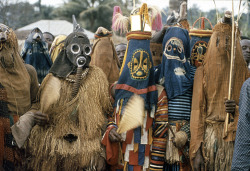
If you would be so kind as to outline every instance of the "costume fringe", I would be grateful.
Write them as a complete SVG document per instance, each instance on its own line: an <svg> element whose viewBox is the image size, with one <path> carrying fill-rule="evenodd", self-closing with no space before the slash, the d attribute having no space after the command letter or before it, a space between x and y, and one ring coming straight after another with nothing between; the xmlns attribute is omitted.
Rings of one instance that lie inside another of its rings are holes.
<svg viewBox="0 0 250 171"><path fill-rule="evenodd" d="M26 145L27 149L32 155L31 161L29 164L29 168L36 168L36 170L57 170L57 166L61 170L77 170L90 167L93 162L98 160L102 152L101 144L102 130L106 120L104 114L110 112L112 108L109 97L108 88L108 83L105 74L97 67L91 66L88 75L82 80L79 91L75 98L71 100L71 93L73 84L65 80L60 79L61 83L61 89L60 96L57 102L49 106L47 113L49 116L49 124L43 127L35 126L32 130L31 135ZM65 136L69 135L70 133L78 138L75 141L71 142L65 140ZM78 118L76 122L71 119L71 113L76 110ZM41 98L43 95L45 89L41 89Z"/></svg>
<svg viewBox="0 0 250 171"><path fill-rule="evenodd" d="M173 164L179 163L180 161L179 151L178 150L174 145L172 141L173 134L172 133L169 128L168 131L168 138L166 146L167 146L166 149L166 159L167 163L172 165ZM176 126L174 125L169 125L171 126L174 133L176 133Z"/></svg>
<svg viewBox="0 0 250 171"><path fill-rule="evenodd" d="M143 3L140 9L140 13L142 17L142 20L146 23L150 25L151 25L152 22L150 21L149 16L149 12L148 7L146 3Z"/></svg>
<svg viewBox="0 0 250 171"><path fill-rule="evenodd" d="M138 7L134 9L131 11L131 15L135 15L139 13L142 17L142 19L143 21L151 26L153 30L161 30L162 26L162 21L161 10L160 10L155 6L149 6L145 3L140 7ZM130 17L123 16L122 12L119 6L115 6L114 9L112 23L112 29L115 31L120 31L121 35L123 33L128 33L129 31L129 25L131 24L129 18Z"/></svg>
<svg viewBox="0 0 250 171"><path fill-rule="evenodd" d="M126 33L128 32L129 22L130 24L129 19L129 17L124 16L120 13L115 13L117 14L113 17L113 21L114 23L112 25L112 29L115 31L120 31L121 34Z"/></svg>
<svg viewBox="0 0 250 171"><path fill-rule="evenodd" d="M112 19L112 29L115 31L117 31L114 24L115 23L117 18L115 17L117 13L118 15L118 13L122 15L123 15L122 12L121 8L119 7L121 6L114 6L113 14Z"/></svg>
<svg viewBox="0 0 250 171"><path fill-rule="evenodd" d="M163 25L162 22L162 18L161 13L158 13L154 20L153 21L152 26L152 30L160 31L161 30Z"/></svg>
<svg viewBox="0 0 250 171"><path fill-rule="evenodd" d="M205 134L204 147L205 154L206 170L211 171L219 171L223 170L226 171L231 170L231 168L233 153L234 147L233 142L227 142L222 139L224 123L222 122L223 123L213 124L208 124L206 130Z"/></svg>
<svg viewBox="0 0 250 171"><path fill-rule="evenodd" d="M151 25L153 30L161 30L161 29L163 25L162 24L162 20L161 20L162 18L161 11L158 7L154 6L148 6L148 5L144 3L141 7L138 7L134 9L133 10L131 13L133 15L137 14L139 11L140 15L143 15L144 17L144 22L149 23L147 24Z"/></svg>

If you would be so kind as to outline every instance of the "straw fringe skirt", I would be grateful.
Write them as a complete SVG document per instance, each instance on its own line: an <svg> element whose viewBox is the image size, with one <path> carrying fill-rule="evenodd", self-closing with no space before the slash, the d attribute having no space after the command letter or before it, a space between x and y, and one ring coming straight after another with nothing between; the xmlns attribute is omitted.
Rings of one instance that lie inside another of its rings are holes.
<svg viewBox="0 0 250 171"><path fill-rule="evenodd" d="M234 142L226 142L222 139L223 135L223 130L224 122L217 124L208 124L205 132L204 151L206 166L206 170L210 171L229 171L231 170L232 158L233 156Z"/></svg>

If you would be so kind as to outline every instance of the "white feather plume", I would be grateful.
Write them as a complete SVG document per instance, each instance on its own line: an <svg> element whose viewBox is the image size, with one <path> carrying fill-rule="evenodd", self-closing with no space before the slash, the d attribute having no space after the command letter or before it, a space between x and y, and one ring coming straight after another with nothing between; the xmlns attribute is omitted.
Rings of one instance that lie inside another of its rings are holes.
<svg viewBox="0 0 250 171"><path fill-rule="evenodd" d="M139 126L143 125L143 123L145 115L144 99L138 95L134 94L129 100L126 105L124 109L124 114L123 112L122 118L117 131L120 134L127 131L138 127Z"/></svg>

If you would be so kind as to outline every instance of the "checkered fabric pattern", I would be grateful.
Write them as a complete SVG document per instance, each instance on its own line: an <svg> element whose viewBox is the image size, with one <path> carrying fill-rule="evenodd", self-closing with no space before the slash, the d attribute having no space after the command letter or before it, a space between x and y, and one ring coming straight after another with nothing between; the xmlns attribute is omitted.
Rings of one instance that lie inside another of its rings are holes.
<svg viewBox="0 0 250 171"><path fill-rule="evenodd" d="M239 114L240 112L238 123L236 137L234 152L231 170L234 171L249 171L250 169L250 118L250 77L243 85L241 89L239 107Z"/></svg>

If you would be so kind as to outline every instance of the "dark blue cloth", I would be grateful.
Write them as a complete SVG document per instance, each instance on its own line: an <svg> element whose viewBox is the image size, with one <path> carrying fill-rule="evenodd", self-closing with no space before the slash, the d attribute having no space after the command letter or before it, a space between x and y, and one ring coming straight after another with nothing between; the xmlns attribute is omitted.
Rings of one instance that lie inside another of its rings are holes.
<svg viewBox="0 0 250 171"><path fill-rule="evenodd" d="M138 153L138 165L143 166L144 165L145 155L145 145L139 144Z"/></svg>
<svg viewBox="0 0 250 171"><path fill-rule="evenodd" d="M152 59L152 55L150 51L150 40L141 40L131 39L128 44L127 55L124 59L126 59L125 64L122 71L118 81L117 85L129 86L133 88L135 91L139 91L142 89L147 89L151 86L155 86L154 71L153 63ZM145 101L145 108L148 109L152 109L152 106L156 106L158 98L158 94L157 90L153 91L152 91L141 94L139 94ZM123 89L116 89L115 94L115 108L118 100L123 99L124 99L123 106L125 106L128 100L135 92L129 90L125 88Z"/></svg>
<svg viewBox="0 0 250 171"><path fill-rule="evenodd" d="M139 143L140 145L141 139L141 127L138 127L134 129L134 143Z"/></svg>
<svg viewBox="0 0 250 171"><path fill-rule="evenodd" d="M180 166L176 164L171 165L169 164L165 164L164 167L164 169L162 170L167 171L179 171L180 170Z"/></svg>
<svg viewBox="0 0 250 171"><path fill-rule="evenodd" d="M38 42L34 41L30 42L26 40L24 46L22 50L21 55L25 62L26 63L32 65L36 70L38 78L39 83L41 83L44 78L48 73L51 66L52 66L52 62L47 49L45 42Z"/></svg>
<svg viewBox="0 0 250 171"><path fill-rule="evenodd" d="M177 96L168 101L168 119L173 121L174 120L185 120L189 121L190 120L191 110L192 101L193 87L192 87L189 89L182 95ZM191 66L190 68L190 70L191 77L193 80L196 69L195 66Z"/></svg>
<svg viewBox="0 0 250 171"><path fill-rule="evenodd" d="M250 169L250 78L246 80L241 89L240 95L239 110L239 116L237 128L235 144L233 156L233 158L231 170L234 171L249 171Z"/></svg>
<svg viewBox="0 0 250 171"><path fill-rule="evenodd" d="M182 95L193 86L193 79L191 78L190 69L190 41L188 31L179 27L171 27L166 30L166 32L163 41L163 56L161 66L161 70L159 83L163 85L164 85L165 88L167 93L168 99L172 99L177 96Z"/></svg>
<svg viewBox="0 0 250 171"><path fill-rule="evenodd" d="M133 171L134 170L134 166L133 165L129 165L128 163L128 171Z"/></svg>
<svg viewBox="0 0 250 171"><path fill-rule="evenodd" d="M156 83L158 83L158 81L160 78L161 68L161 64L154 67L155 72L154 73Z"/></svg>

